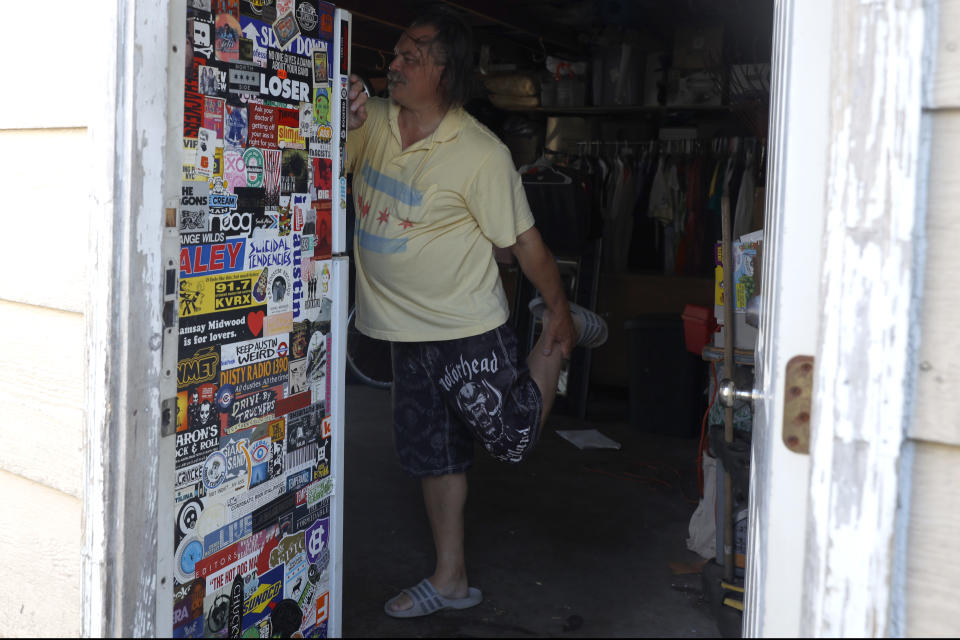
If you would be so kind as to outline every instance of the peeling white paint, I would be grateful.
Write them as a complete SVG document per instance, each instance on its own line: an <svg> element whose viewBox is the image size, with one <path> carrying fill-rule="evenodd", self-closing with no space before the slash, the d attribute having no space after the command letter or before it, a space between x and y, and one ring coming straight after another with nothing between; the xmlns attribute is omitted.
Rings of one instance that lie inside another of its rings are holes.
<svg viewBox="0 0 960 640"><path fill-rule="evenodd" d="M922 1L888 1L868 4L846 1L835 4L835 23L846 27L837 34L833 79L833 125L825 234L821 335L817 355L812 422L810 493L803 636L884 636L889 632L895 524L899 481L898 472L909 386L910 321L914 313L915 228L917 223L917 168L920 131L924 18Z"/></svg>

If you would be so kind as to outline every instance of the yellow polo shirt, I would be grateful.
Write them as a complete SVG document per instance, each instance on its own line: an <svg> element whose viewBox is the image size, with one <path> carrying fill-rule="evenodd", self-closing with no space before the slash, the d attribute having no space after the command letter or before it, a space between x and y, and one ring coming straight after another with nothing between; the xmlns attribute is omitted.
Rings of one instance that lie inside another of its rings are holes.
<svg viewBox="0 0 960 640"><path fill-rule="evenodd" d="M535 223L508 149L497 137L460 108L449 111L433 134L403 150L398 125L399 106L388 100L372 98L367 103L368 118L363 127L348 133L347 158L353 177L353 193L356 215L354 243L358 329L371 337L399 342L445 340L480 334L503 324L510 314L492 248L512 246L519 235Z"/></svg>

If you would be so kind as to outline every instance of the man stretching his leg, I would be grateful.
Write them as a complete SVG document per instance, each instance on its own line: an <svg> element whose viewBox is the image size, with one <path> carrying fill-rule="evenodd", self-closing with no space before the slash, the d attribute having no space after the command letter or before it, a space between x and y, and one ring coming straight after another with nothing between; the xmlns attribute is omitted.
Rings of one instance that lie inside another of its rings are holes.
<svg viewBox="0 0 960 640"><path fill-rule="evenodd" d="M481 591L469 586L464 555L464 507L467 495L466 472L472 464L475 440L499 461L521 462L534 446L553 403L561 366L577 343L596 347L607 337L602 319L566 301L556 263L539 235L508 149L489 131L463 110L473 63L471 29L459 14L443 6L428 10L400 36L388 73L389 100L365 97L360 80L352 77L348 151L357 215L355 241L357 285L357 326L365 335L391 342L394 374L393 415L396 443L402 469L420 481L437 554L434 574L388 601L384 611L394 617L424 616L442 608L466 608L481 602ZM493 249L509 248L525 275L542 294L536 309L543 321L543 332L533 351L525 357L518 353L518 339L507 324L508 308Z"/></svg>

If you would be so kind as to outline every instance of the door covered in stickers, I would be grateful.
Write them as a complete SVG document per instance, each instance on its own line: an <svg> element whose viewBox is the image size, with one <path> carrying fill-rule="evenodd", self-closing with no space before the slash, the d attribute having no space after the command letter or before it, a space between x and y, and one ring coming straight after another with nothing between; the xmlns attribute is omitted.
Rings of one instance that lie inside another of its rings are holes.
<svg viewBox="0 0 960 640"><path fill-rule="evenodd" d="M339 636L343 405L343 347L347 269L343 249L345 115L349 64L349 14L318 0L186 0L183 108L183 154L176 248L179 259L176 292L176 430L162 442L173 459L173 482L161 485L160 527L173 527L172 552L158 563L162 583L170 579L173 590L158 592L158 634L179 637L322 637Z"/></svg>

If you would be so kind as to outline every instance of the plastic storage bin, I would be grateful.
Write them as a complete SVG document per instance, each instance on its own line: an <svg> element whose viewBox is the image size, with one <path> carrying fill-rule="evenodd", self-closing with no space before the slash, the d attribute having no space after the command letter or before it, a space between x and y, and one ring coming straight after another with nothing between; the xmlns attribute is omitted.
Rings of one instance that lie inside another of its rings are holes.
<svg viewBox="0 0 960 640"><path fill-rule="evenodd" d="M687 304L681 316L684 327L684 337L687 350L698 356L702 354L704 347L709 344L717 328L717 324L712 312L708 307Z"/></svg>
<svg viewBox="0 0 960 640"><path fill-rule="evenodd" d="M639 430L683 437L694 437L700 433L700 422L706 406L704 388L706 377L703 361L686 350L682 320L678 314L652 314L634 318L625 322L628 346L629 391L628 417L631 425Z"/></svg>

